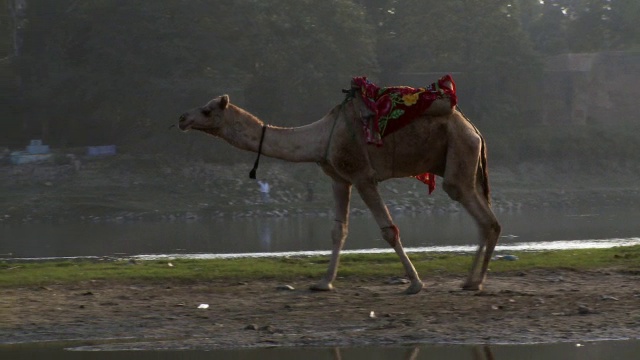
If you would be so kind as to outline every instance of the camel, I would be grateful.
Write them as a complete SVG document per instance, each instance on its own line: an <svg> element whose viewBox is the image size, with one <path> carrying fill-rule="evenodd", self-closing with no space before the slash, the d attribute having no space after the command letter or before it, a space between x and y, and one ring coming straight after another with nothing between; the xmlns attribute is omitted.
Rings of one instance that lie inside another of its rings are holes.
<svg viewBox="0 0 640 360"><path fill-rule="evenodd" d="M473 217L479 229L480 241L468 276L462 287L466 290L481 290L486 276L487 269L502 228L490 207L490 199L485 141L473 124L457 109L447 116L423 116L385 138L384 146L376 146L367 143L359 125L362 118L371 115L360 96L353 96L335 107L320 120L300 127L280 127L267 124L255 116L231 103L228 95L222 95L199 107L189 110L180 117L178 126L182 131L197 130L224 140L236 148L291 162L316 162L331 179L335 209L335 221L331 231L332 251L326 275L310 289L321 291L333 290L339 263L339 256L348 235L350 198L353 186L372 213L384 239L399 257L410 283L405 293L415 294L421 291L424 285L402 245L399 232L377 188L379 182L392 178L409 177L427 172L443 177L443 188L452 200L459 202Z"/></svg>

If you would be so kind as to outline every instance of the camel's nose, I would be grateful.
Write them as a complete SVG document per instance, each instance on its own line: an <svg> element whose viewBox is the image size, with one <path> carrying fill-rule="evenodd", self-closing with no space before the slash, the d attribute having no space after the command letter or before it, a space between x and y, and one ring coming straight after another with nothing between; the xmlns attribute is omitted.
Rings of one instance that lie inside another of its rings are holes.
<svg viewBox="0 0 640 360"><path fill-rule="evenodd" d="M188 126L187 121L188 114L186 113L185 113L181 115L179 119L178 126L179 129L184 131L187 127Z"/></svg>

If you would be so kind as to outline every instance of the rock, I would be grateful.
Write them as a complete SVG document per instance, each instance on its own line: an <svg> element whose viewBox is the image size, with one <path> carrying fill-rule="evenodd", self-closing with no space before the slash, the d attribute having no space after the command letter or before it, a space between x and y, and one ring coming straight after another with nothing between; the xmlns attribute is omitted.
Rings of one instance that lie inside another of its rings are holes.
<svg viewBox="0 0 640 360"><path fill-rule="evenodd" d="M597 313L594 310L585 305L579 305L578 308L578 313L581 315L585 315Z"/></svg>
<svg viewBox="0 0 640 360"><path fill-rule="evenodd" d="M266 325L259 328L260 331L269 332L267 333L273 334L277 331L276 328L270 325Z"/></svg>
<svg viewBox="0 0 640 360"><path fill-rule="evenodd" d="M407 284L411 282L407 279L403 277L392 277L388 279L386 283L392 285L396 285Z"/></svg>
<svg viewBox="0 0 640 360"><path fill-rule="evenodd" d="M498 255L494 257L493 260L500 260L511 261L515 261L519 259L516 255Z"/></svg>
<svg viewBox="0 0 640 360"><path fill-rule="evenodd" d="M255 324L250 324L244 327L245 330L252 330L256 331L258 330L258 326Z"/></svg>
<svg viewBox="0 0 640 360"><path fill-rule="evenodd" d="M286 285L280 285L276 287L276 290L283 291L292 291L296 289L293 286L284 284Z"/></svg>

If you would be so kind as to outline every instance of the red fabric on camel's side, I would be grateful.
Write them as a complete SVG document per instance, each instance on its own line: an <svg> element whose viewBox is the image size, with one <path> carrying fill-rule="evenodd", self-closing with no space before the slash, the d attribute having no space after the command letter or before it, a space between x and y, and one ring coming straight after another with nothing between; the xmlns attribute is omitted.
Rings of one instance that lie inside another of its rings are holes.
<svg viewBox="0 0 640 360"><path fill-rule="evenodd" d="M430 173L424 173L416 176L414 177L418 180L422 182L428 186L428 193L430 194L435 190L436 184L435 179L435 175Z"/></svg>

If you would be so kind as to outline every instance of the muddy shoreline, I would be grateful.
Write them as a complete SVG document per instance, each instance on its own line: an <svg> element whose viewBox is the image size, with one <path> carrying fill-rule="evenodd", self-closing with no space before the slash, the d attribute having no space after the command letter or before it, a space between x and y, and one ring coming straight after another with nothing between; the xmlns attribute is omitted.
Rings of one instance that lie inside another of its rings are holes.
<svg viewBox="0 0 640 360"><path fill-rule="evenodd" d="M301 278L285 284L274 280L250 280L234 279L189 283L174 282L159 284L92 281L79 284L3 289L1 304L0 344L74 340L97 341L86 349L115 350L146 349L211 349L257 347L402 345L428 343L454 343L475 344L557 342L611 339L637 339L640 335L640 290L637 286L640 274L620 269L580 271L558 269L491 274L484 292L459 291L462 279L454 276L433 274L423 275L427 289L414 296L402 295L403 285L392 284L388 279L347 277L338 279L334 292L313 292L307 289L314 279ZM281 290L282 285L290 285L294 290ZM106 344L99 341L111 338Z"/></svg>

